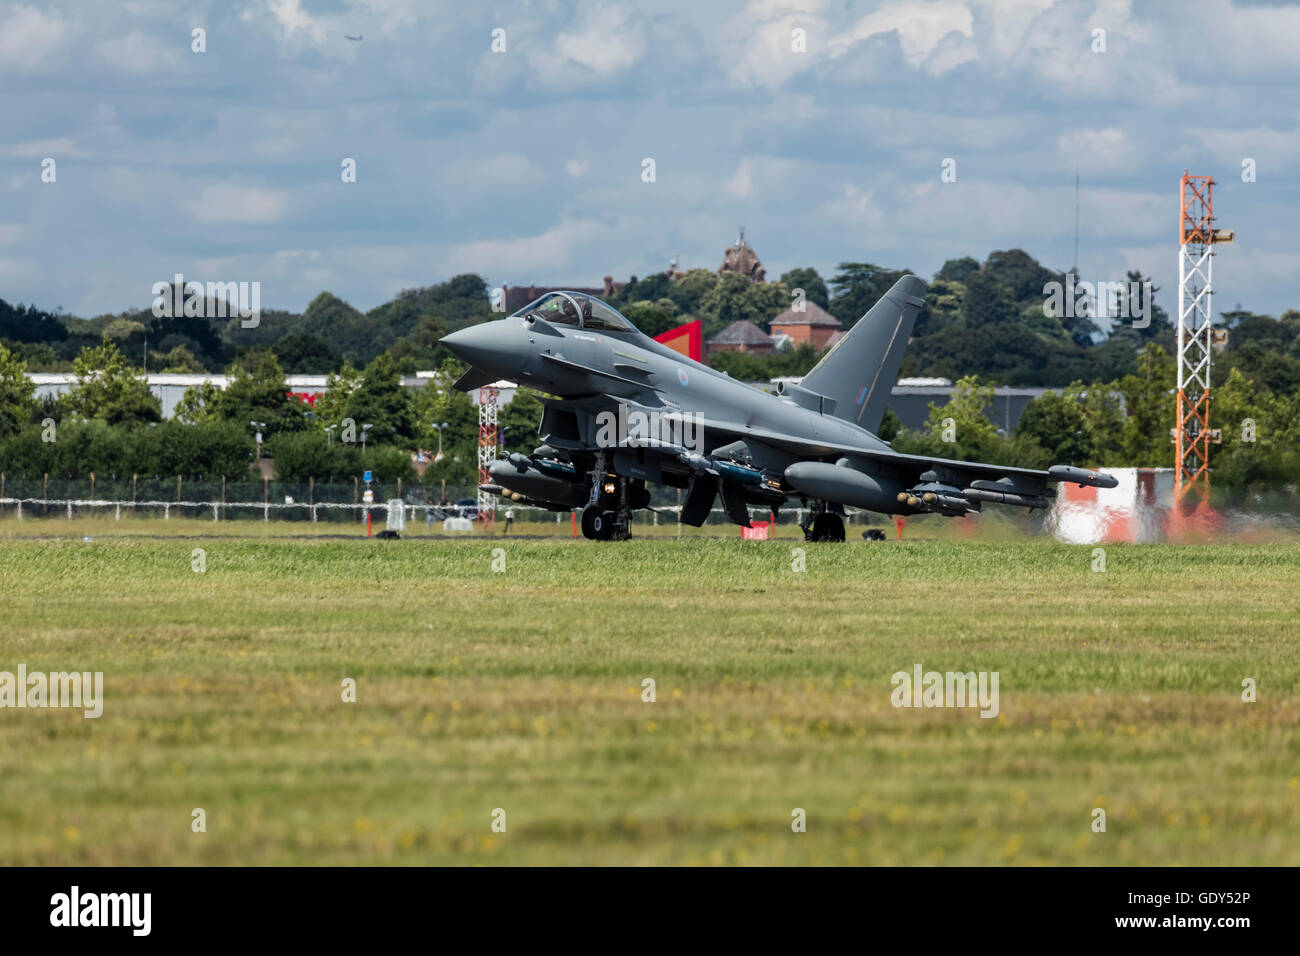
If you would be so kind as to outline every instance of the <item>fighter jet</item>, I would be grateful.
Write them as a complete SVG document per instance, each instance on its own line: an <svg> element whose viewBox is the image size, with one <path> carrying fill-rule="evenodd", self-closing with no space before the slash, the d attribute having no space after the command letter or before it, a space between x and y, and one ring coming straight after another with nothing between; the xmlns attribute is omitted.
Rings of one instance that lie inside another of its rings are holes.
<svg viewBox="0 0 1300 956"><path fill-rule="evenodd" d="M513 380L545 393L539 445L531 455L513 454L490 465L491 491L514 501L563 511L580 509L586 538L627 540L632 512L650 506L649 483L682 489L681 522L702 526L719 496L728 519L749 527L751 505L777 511L796 499L806 514L802 527L808 541L844 541L845 507L906 516L924 513L960 516L979 511L985 502L1045 509L1051 484L1064 481L1092 487L1115 487L1115 478L1062 464L1045 471L898 453L876 435L923 299L925 282L910 274L900 279L798 384L766 393L688 358L646 336L609 304L583 293L558 291L546 294L509 317L462 329L441 340L471 367L454 385L465 392L501 379Z"/></svg>

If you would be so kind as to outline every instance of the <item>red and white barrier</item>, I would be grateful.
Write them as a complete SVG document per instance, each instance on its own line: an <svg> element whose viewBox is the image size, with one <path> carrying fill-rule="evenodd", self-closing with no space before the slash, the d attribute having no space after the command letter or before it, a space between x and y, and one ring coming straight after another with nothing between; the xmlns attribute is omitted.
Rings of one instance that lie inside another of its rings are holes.
<svg viewBox="0 0 1300 956"><path fill-rule="evenodd" d="M1119 480L1115 489L1082 487L1066 482L1058 484L1057 497L1049 512L1046 527L1058 540L1078 544L1094 544L1112 542L1143 542L1164 540L1167 521L1173 505L1174 472L1172 468L1107 468L1103 471Z"/></svg>

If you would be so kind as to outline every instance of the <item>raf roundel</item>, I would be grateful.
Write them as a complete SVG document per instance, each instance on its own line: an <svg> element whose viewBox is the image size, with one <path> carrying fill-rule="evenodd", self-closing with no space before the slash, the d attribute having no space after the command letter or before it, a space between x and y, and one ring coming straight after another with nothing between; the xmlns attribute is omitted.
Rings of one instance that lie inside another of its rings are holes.
<svg viewBox="0 0 1300 956"><path fill-rule="evenodd" d="M682 386L687 386L689 383L689 377L687 372L685 369L679 368L677 371L677 375Z"/></svg>

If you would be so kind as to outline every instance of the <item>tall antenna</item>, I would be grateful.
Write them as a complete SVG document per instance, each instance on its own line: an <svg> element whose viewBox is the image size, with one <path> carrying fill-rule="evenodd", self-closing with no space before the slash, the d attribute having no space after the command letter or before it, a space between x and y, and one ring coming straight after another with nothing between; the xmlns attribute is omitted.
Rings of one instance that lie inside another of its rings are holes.
<svg viewBox="0 0 1300 956"><path fill-rule="evenodd" d="M1079 176L1076 172L1076 193L1075 216L1074 239L1074 253L1072 271L1078 276L1078 256L1079 234Z"/></svg>

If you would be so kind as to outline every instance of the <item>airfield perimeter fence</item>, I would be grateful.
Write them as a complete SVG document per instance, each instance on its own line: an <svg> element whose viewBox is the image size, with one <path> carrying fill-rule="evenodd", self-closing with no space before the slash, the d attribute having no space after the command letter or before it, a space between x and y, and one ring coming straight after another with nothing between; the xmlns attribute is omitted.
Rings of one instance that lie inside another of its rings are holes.
<svg viewBox="0 0 1300 956"><path fill-rule="evenodd" d="M367 508L382 520L387 500L401 498L409 508L422 512L430 495L437 503L443 494L442 484L426 486L397 480L364 482L358 478L297 481L231 481L227 479L188 479L181 476L164 478L135 475L124 478L111 476L88 479L67 479L0 476L0 516L24 518L56 517L69 518L110 513L115 519L130 516L211 520L215 521L246 520L350 523L364 520ZM446 485L446 493L451 502L476 494L473 487ZM367 505L363 496L367 489L372 492L373 502Z"/></svg>
<svg viewBox="0 0 1300 956"><path fill-rule="evenodd" d="M444 493L442 484L427 485L396 480L371 482L372 504L363 502L367 485L359 479L232 481L224 479L188 479L183 477L97 476L93 479L61 479L51 476L17 477L0 474L0 517L21 519L107 517L117 520L133 517L200 520L364 524L367 510L378 528L386 522L388 501L401 498L413 531L427 525L428 501L432 497L436 530L447 513L437 505ZM650 510L635 512L634 523L644 526L676 525L683 495L672 489L655 488ZM500 500L495 517L500 524L508 507L514 511L516 521L548 522L567 528L570 522L569 512L557 512ZM475 485L447 485L444 491L455 515L456 501L476 498ZM882 515L850 514L848 524L884 527L888 522ZM804 513L798 507L781 510L776 523L799 525ZM714 507L706 524L730 524L721 507ZM770 511L754 506L749 510L754 520L770 520Z"/></svg>

